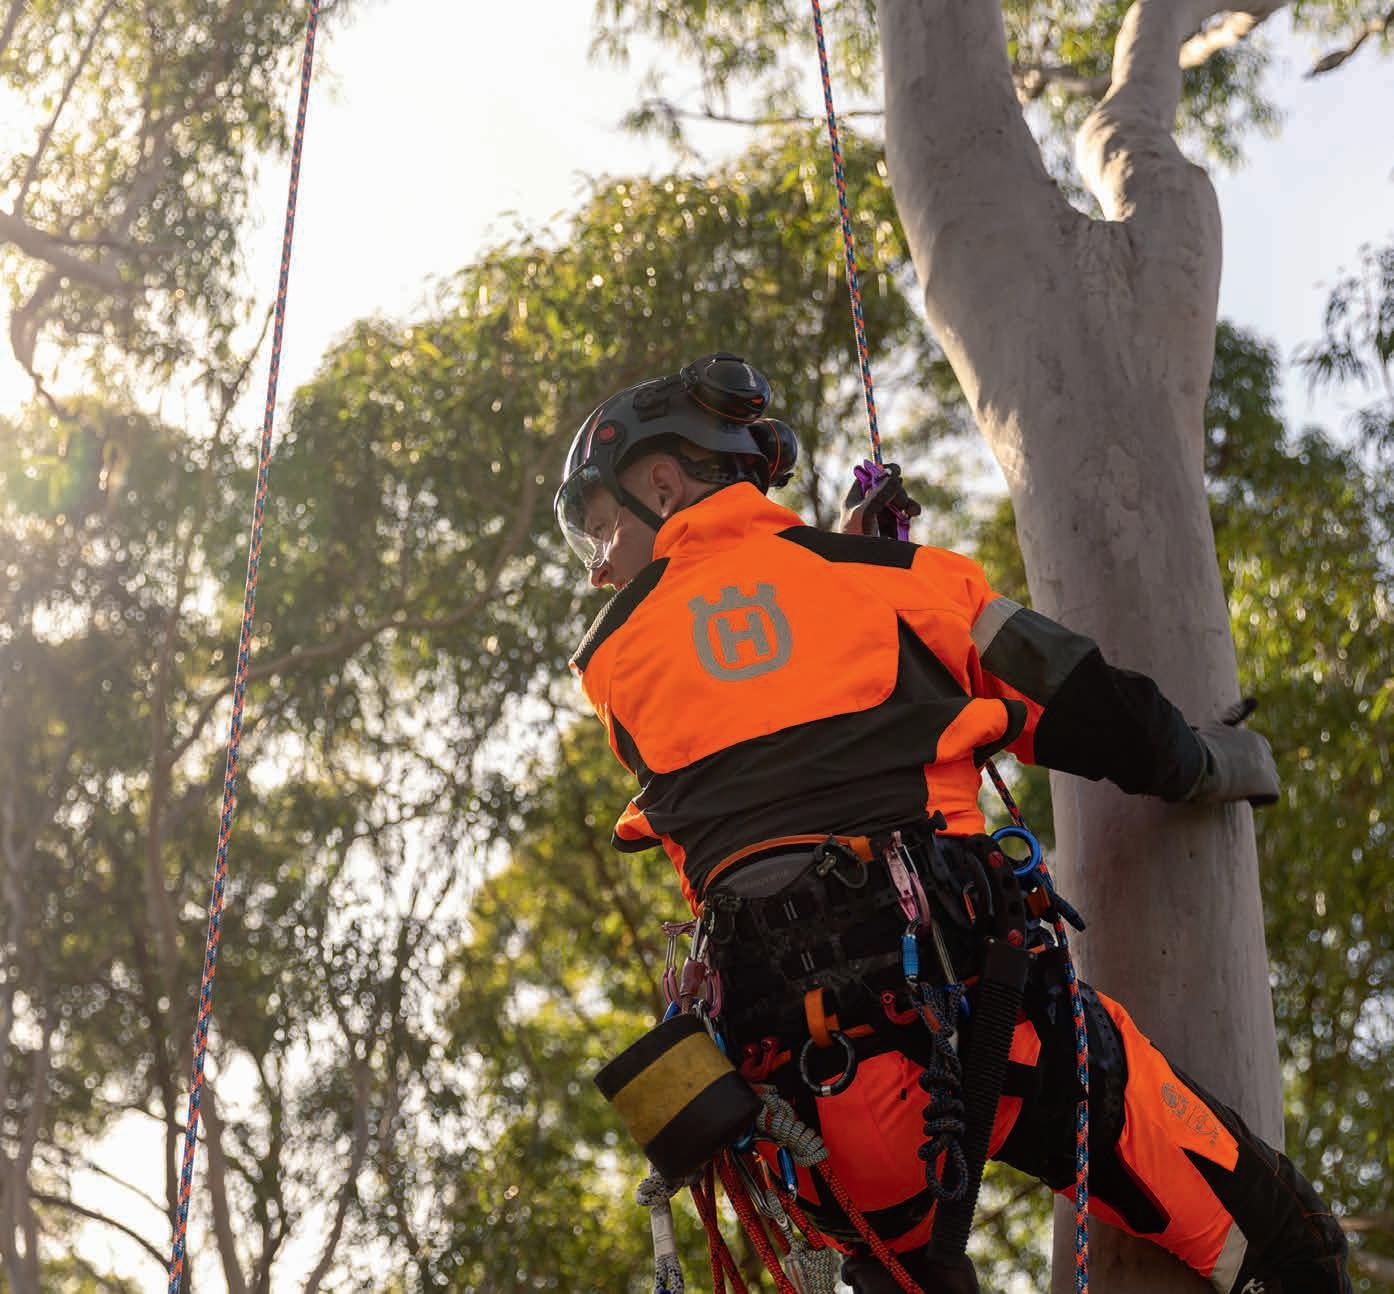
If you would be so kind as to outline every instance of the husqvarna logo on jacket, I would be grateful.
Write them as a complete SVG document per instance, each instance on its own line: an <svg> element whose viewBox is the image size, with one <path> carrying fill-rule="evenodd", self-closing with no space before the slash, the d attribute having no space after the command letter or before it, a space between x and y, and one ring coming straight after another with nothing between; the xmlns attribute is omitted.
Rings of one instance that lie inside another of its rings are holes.
<svg viewBox="0 0 1394 1294"><path fill-rule="evenodd" d="M693 637L699 660L709 674L720 681L742 681L777 670L789 661L792 650L792 636L787 618L777 604L774 585L764 583L757 585L753 596L745 595L735 586L725 586L715 602L697 596L688 603L693 616Z"/></svg>

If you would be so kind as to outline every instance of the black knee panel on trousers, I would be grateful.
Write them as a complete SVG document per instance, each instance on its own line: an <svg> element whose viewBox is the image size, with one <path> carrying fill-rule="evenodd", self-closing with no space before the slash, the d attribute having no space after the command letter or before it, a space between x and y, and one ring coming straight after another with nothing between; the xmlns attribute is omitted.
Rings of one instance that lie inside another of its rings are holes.
<svg viewBox="0 0 1394 1294"><path fill-rule="evenodd" d="M1026 1095L1023 1111L997 1158L1063 1191L1075 1180L1075 1109L1079 1096L1070 1001L1062 986L1028 1002L1028 1010L1042 1043L1035 1090ZM1106 1199L1138 1234L1159 1234L1169 1221L1117 1160L1116 1147L1124 1122L1124 1098L1128 1077L1126 1054L1116 1026L1091 987L1081 983L1089 1046L1089 1146L1092 1189Z"/></svg>
<svg viewBox="0 0 1394 1294"><path fill-rule="evenodd" d="M1347 1240L1338 1223L1309 1181L1280 1153L1255 1136L1238 1114L1209 1095L1204 1088L1174 1066L1178 1076L1202 1098L1235 1138L1238 1146L1238 1160L1232 1172L1188 1151L1189 1159L1242 1230L1249 1245L1233 1288L1235 1294L1248 1289L1253 1294L1349 1294L1352 1288L1347 1268Z"/></svg>

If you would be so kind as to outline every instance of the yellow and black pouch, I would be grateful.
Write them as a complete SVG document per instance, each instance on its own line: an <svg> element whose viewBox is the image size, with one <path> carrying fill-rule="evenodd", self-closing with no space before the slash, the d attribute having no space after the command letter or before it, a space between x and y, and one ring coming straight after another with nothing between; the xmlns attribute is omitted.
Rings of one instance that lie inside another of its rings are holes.
<svg viewBox="0 0 1394 1294"><path fill-rule="evenodd" d="M695 1014L679 1014L655 1027L598 1072L595 1082L659 1172L674 1182L690 1176L721 1150L749 1131L761 1106L760 1098L718 1047Z"/></svg>

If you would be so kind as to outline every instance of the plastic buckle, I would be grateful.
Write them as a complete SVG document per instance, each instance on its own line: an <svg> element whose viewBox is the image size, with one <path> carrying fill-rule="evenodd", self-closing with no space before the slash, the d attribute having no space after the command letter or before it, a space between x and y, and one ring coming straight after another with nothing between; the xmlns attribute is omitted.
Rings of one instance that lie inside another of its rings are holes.
<svg viewBox="0 0 1394 1294"><path fill-rule="evenodd" d="M832 875L848 889L859 890L865 887L869 880L869 872L856 855L842 846L835 837L829 837L814 849L814 872L822 880Z"/></svg>

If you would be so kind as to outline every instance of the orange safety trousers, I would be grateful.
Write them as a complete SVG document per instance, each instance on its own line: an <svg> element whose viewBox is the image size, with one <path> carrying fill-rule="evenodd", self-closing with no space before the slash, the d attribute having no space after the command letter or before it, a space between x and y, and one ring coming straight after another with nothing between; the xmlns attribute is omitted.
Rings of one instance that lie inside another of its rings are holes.
<svg viewBox="0 0 1394 1294"><path fill-rule="evenodd" d="M1181 1073L1147 1040L1121 1005L1085 986L1091 1052L1090 1215L1159 1244L1209 1280L1219 1294L1348 1291L1344 1236L1323 1204L1289 1162L1253 1135L1238 1116ZM904 1203L925 1191L924 1165L919 1156L926 1095L919 1085L922 1066L899 1050L866 1057L848 1089L832 1097L796 1096L804 1116L812 1109L829 1152L830 1166L858 1207L871 1218L904 1217ZM1011 1047L1009 1073L990 1141L989 1155L1037 1177L1062 1194L1074 1194L1076 1067L1069 1000L1058 998L1048 1016L1028 1005L1019 1016ZM848 1234L837 1209L806 1170L798 1169L800 1204L835 1236ZM930 1203L922 1217L885 1238L914 1273L913 1257L930 1241L935 1212ZM871 1291L899 1287L853 1276L853 1289ZM848 1267L882 1269L865 1254Z"/></svg>

